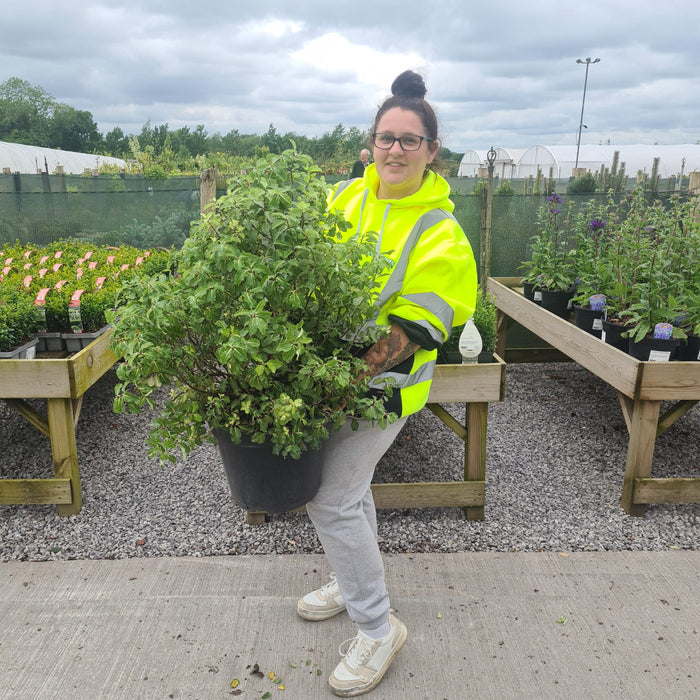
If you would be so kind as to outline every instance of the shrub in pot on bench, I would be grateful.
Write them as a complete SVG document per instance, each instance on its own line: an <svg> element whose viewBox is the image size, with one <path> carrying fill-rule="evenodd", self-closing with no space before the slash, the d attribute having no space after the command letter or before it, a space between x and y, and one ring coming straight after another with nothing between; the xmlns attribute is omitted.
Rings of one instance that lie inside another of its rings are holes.
<svg viewBox="0 0 700 700"><path fill-rule="evenodd" d="M187 455L194 447L215 437L225 458L239 446L246 455L263 452L245 480L262 475L263 485L255 493L244 492L233 483L244 457L237 456L228 474L234 500L250 510L282 511L302 505L316 493L312 483L309 493L297 493L302 474L298 461L302 454L317 450L331 430L338 428L349 418L364 418L384 424L388 419L382 400L366 397L366 382L357 379L365 363L352 350L373 343L381 331L374 329L358 337L358 330L372 314L372 292L378 275L384 272L387 262L375 252L374 240L352 240L342 244L337 234L349 226L338 213L327 211L325 183L309 158L292 150L263 158L230 181L228 193L210 205L175 258L178 275L139 279L123 290L126 301L110 318L114 327L113 348L125 360L119 367L115 411L138 411L145 405L153 406L153 395L158 387L167 387L167 396L154 421L147 441L152 455L163 462L174 460L173 450ZM280 468L274 476L265 475L265 468L274 462Z"/></svg>

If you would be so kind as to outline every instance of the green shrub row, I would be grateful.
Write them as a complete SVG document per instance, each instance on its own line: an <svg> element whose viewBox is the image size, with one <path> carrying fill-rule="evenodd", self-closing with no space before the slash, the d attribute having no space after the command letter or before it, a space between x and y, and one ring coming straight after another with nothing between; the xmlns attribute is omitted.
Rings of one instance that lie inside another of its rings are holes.
<svg viewBox="0 0 700 700"><path fill-rule="evenodd" d="M99 246L70 239L53 242L46 246L7 244L0 249L0 352L6 352L23 343L39 332L90 332L98 329L106 324L105 312L117 305L121 290L137 276L149 276L170 270L171 256L167 249L140 249L129 246ZM71 319L70 304L74 294L79 303L78 312Z"/></svg>

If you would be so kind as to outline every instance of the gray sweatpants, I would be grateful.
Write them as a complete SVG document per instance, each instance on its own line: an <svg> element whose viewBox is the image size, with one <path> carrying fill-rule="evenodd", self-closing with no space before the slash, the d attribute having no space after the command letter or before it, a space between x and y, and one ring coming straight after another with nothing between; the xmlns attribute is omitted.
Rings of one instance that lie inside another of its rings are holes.
<svg viewBox="0 0 700 700"><path fill-rule="evenodd" d="M361 420L358 431L352 431L350 421L329 437L324 446L324 462L320 489L312 501L307 504L307 512L314 525L347 606L348 614L360 629L375 629L388 621L390 605L384 577L384 568L377 540L376 512L370 486L377 463L395 439L407 418L402 418L383 429Z"/></svg>

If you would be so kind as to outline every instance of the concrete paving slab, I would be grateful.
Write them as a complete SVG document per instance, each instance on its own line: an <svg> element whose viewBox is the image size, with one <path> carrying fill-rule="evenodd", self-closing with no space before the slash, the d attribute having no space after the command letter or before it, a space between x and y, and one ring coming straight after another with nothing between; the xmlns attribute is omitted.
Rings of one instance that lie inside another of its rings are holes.
<svg viewBox="0 0 700 700"><path fill-rule="evenodd" d="M297 597L326 580L326 561L320 554L194 558L144 558L110 561L7 562L0 565L0 697L14 700L170 698L204 700L233 697L231 681L238 678L241 699L313 700L332 697L326 678L338 660L337 646L355 632L345 614L321 623L302 621L294 613ZM504 698L700 698L700 552L660 552L403 554L385 556L392 604L409 629L409 640L378 688L369 696L375 700L448 700ZM255 663L265 675L262 679L249 673ZM267 677L268 671L278 675L284 690Z"/></svg>

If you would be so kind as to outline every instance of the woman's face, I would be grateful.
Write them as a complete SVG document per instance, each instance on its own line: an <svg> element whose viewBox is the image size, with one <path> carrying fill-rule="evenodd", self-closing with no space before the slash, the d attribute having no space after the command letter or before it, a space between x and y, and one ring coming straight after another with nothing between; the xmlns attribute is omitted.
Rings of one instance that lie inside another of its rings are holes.
<svg viewBox="0 0 700 700"><path fill-rule="evenodd" d="M389 150L384 150L373 146L373 156L380 182L377 197L381 199L396 199L406 197L418 191L421 185L426 165L432 162L438 149L438 142L422 141L417 151L404 151L398 141L395 141ZM426 137L425 129L420 118L415 112L397 107L393 107L383 114L376 127L376 133L387 133L394 137L409 135Z"/></svg>

